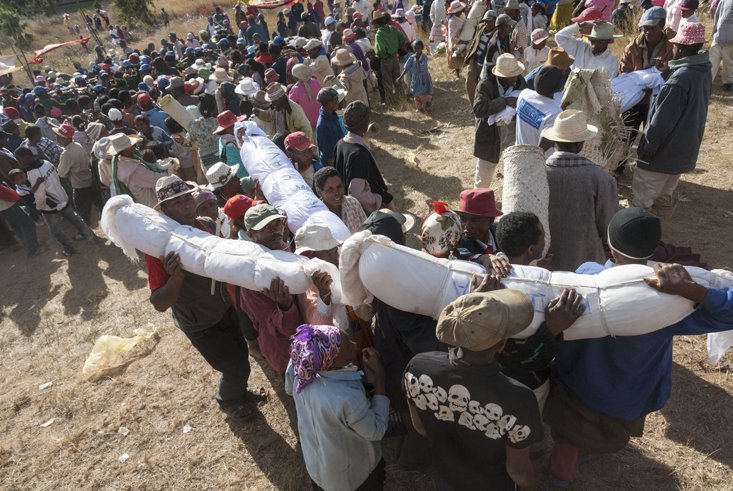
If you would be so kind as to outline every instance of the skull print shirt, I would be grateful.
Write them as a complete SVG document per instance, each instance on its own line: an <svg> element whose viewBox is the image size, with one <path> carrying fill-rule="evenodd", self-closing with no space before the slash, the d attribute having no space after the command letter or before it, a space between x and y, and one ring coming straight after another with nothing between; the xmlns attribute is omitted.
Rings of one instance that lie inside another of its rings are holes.
<svg viewBox="0 0 733 491"><path fill-rule="evenodd" d="M543 428L536 400L532 391L502 374L498 362L487 365L471 365L455 357L455 349L448 352L431 352L418 354L409 363L403 375L403 389L408 400L417 410L431 444L435 469L452 489L471 490L487 489L489 483L492 490L516 489L506 470L505 446L520 449L542 440Z"/></svg>

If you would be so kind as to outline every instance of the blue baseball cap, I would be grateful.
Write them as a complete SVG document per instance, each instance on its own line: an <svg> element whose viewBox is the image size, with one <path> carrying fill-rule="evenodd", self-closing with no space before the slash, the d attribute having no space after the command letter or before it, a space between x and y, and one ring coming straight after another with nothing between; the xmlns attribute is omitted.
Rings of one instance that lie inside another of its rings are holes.
<svg viewBox="0 0 733 491"><path fill-rule="evenodd" d="M104 85L98 84L93 87L93 91L97 93L100 93L104 91L105 89Z"/></svg>
<svg viewBox="0 0 733 491"><path fill-rule="evenodd" d="M139 69L141 73L148 73L152 71L152 67L148 64L142 64Z"/></svg>
<svg viewBox="0 0 733 491"><path fill-rule="evenodd" d="M247 53L248 55L252 55L256 52L257 48L256 46L249 46L247 49Z"/></svg>
<svg viewBox="0 0 733 491"><path fill-rule="evenodd" d="M27 102L33 102L36 98L35 94L31 93L26 93L23 97L26 103Z"/></svg>
<svg viewBox="0 0 733 491"><path fill-rule="evenodd" d="M642 16L638 27L663 26L666 22L666 11L663 7L655 6L645 11Z"/></svg>
<svg viewBox="0 0 733 491"><path fill-rule="evenodd" d="M281 46L285 44L285 41L283 37L281 36L275 36L273 39L273 43L276 45Z"/></svg>
<svg viewBox="0 0 733 491"><path fill-rule="evenodd" d="M107 71L103 70L102 69L99 73L99 77L105 76L109 76L109 73Z"/></svg>
<svg viewBox="0 0 733 491"><path fill-rule="evenodd" d="M218 41L217 46L222 47L229 47L230 44L229 43L228 39L222 39Z"/></svg>
<svg viewBox="0 0 733 491"><path fill-rule="evenodd" d="M203 54L203 48L199 47L195 48L194 49L194 55L198 56L202 54Z"/></svg>
<svg viewBox="0 0 733 491"><path fill-rule="evenodd" d="M146 83L142 82L140 83L139 83L137 88L138 88L139 91L146 91L150 90L150 89Z"/></svg>
<svg viewBox="0 0 733 491"><path fill-rule="evenodd" d="M85 83L85 77L81 76L78 76L74 78L74 82L76 85L80 85Z"/></svg>
<svg viewBox="0 0 733 491"><path fill-rule="evenodd" d="M194 54L194 49L191 47L187 47L184 52L187 56L188 55Z"/></svg>
<svg viewBox="0 0 733 491"><path fill-rule="evenodd" d="M122 62L122 66L125 68L129 68L133 65L132 64L129 60L125 60Z"/></svg>
<svg viewBox="0 0 733 491"><path fill-rule="evenodd" d="M148 64L149 62L149 57L145 55L139 57L139 62L142 64Z"/></svg>
<svg viewBox="0 0 733 491"><path fill-rule="evenodd" d="M45 93L47 90L47 88L42 86L35 86L33 90L36 95L40 94L41 93Z"/></svg>
<svg viewBox="0 0 733 491"><path fill-rule="evenodd" d="M168 78L164 76L160 76L156 81L156 86L157 84L158 88L163 89L167 88L170 84L170 82Z"/></svg>
<svg viewBox="0 0 733 491"><path fill-rule="evenodd" d="M236 43L238 46L242 46L246 44L246 40L244 38L238 37Z"/></svg>

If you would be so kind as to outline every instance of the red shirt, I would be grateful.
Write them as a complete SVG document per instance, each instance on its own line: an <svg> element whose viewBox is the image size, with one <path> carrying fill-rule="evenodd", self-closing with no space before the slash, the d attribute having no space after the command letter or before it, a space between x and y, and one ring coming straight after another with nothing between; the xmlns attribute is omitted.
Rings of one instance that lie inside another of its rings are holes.
<svg viewBox="0 0 733 491"><path fill-rule="evenodd" d="M150 256L146 254L145 257L148 273L149 287L152 292L164 286L171 276L167 272L161 259ZM211 231L205 224L198 220L195 220L194 225L197 228L203 231L211 233Z"/></svg>

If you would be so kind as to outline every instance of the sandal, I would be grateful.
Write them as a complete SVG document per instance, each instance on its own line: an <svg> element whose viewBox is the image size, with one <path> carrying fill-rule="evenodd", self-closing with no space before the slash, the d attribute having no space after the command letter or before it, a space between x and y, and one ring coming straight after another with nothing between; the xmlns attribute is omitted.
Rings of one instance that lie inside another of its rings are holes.
<svg viewBox="0 0 733 491"><path fill-rule="evenodd" d="M228 417L234 420L243 421L251 418L255 413L257 409L255 405L251 404L238 404L233 406L224 408L225 407L220 408Z"/></svg>

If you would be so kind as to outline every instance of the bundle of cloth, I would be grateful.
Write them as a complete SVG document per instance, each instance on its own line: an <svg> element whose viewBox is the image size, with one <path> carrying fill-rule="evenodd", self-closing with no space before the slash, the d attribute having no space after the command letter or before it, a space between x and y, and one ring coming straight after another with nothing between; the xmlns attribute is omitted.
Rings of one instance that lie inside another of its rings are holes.
<svg viewBox="0 0 733 491"><path fill-rule="evenodd" d="M660 71L655 67L647 69L635 71L627 73L622 73L611 80L611 88L614 94L614 98L620 105L620 111L624 112L630 109L637 104L644 98L646 90L651 90L653 95L656 95L665 82Z"/></svg>
<svg viewBox="0 0 733 491"><path fill-rule="evenodd" d="M312 223L327 226L336 240L344 240L349 237L350 232L344 223L318 199L289 159L267 136L253 121L243 121L235 124L234 134L239 147L242 163L251 177L258 181L263 194L270 204L287 215L288 228L294 233L307 223Z"/></svg>
<svg viewBox="0 0 733 491"><path fill-rule="evenodd" d="M516 114L516 108L511 106L507 105L503 110L495 114L490 115L488 118L488 124L491 125L496 124L500 126L504 126L509 125ZM514 90L503 96L506 98L517 98L521 92L521 90Z"/></svg>
<svg viewBox="0 0 733 491"><path fill-rule="evenodd" d="M673 324L695 311L693 302L671 295L660 293L646 284L642 279L654 276L652 267L644 265L626 265L608 269L597 275L586 275L564 272L551 272L542 268L527 266L513 266L510 276L502 279L504 287L521 291L531 298L535 312L531 325L515 337L525 338L533 334L543 322L546 305L566 288L573 288L584 296L586 308L584 313L564 334L565 339L585 339L609 336L631 336L649 333ZM473 276L485 272L480 265L468 262L435 258L426 253L395 244L387 238L362 231L349 238L342 246L340 261L342 296L346 304L360 305L373 296L400 310L438 318L444 307L460 296L469 293ZM725 287L733 285L733 273L721 270L709 271L699 268L687 267L694 280L703 285L714 287ZM643 316L645 323L637 322Z"/></svg>
<svg viewBox="0 0 733 491"><path fill-rule="evenodd" d="M340 297L339 273L334 265L318 259L311 259L285 251L271 250L253 242L220 238L190 226L184 226L152 208L136 203L127 194L110 198L103 210L101 226L107 237L133 260L137 260L139 251L154 257L164 257L171 252L177 252L180 256L184 270L222 282L236 285L250 290L261 291L269 286L274 278L280 277L292 294L304 293L312 284L311 278L314 273L320 271L328 273L334 282L331 288L334 302L338 302Z"/></svg>

